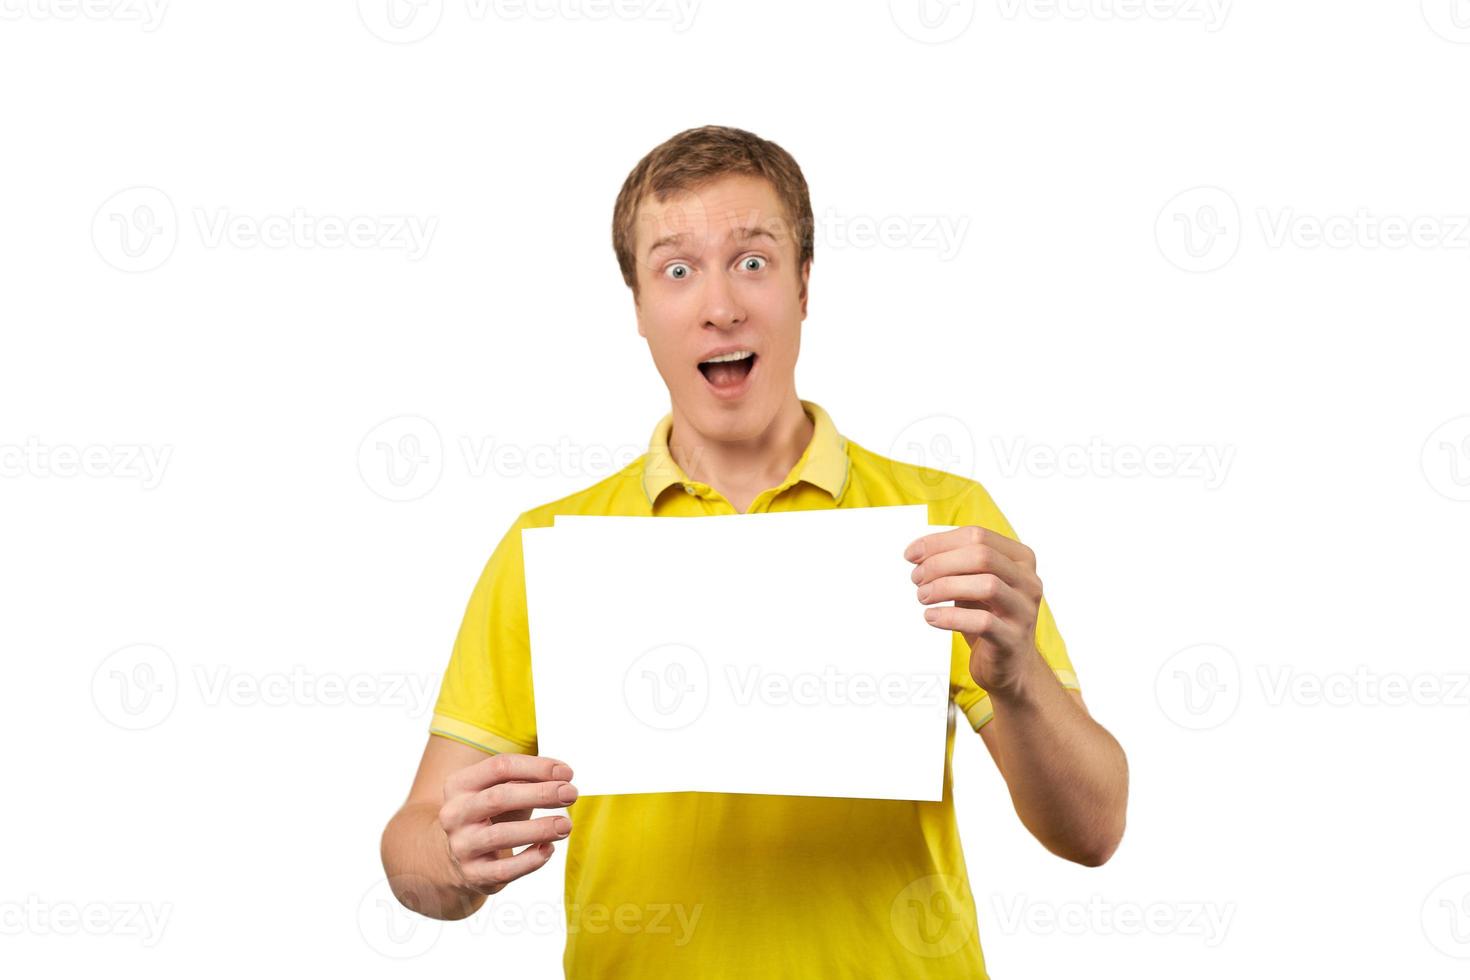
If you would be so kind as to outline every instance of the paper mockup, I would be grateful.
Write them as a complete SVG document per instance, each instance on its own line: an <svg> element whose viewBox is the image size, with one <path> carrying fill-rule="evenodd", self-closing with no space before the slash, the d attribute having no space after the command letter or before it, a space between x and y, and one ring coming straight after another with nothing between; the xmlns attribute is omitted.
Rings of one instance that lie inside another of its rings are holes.
<svg viewBox="0 0 1470 980"><path fill-rule="evenodd" d="M557 516L553 527L522 530L527 602L539 753L567 761L583 795L691 791L921 800L942 799L952 634L925 623L902 551L913 538L949 527L927 524L927 505L895 506L687 518Z"/></svg>

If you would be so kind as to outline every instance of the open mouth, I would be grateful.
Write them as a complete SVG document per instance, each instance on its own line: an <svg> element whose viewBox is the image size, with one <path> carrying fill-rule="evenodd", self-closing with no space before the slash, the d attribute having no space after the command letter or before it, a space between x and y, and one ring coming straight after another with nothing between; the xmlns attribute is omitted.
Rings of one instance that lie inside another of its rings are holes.
<svg viewBox="0 0 1470 980"><path fill-rule="evenodd" d="M752 352L743 352L741 354L727 355L702 362L698 365L700 371L713 388L722 392L733 392L738 390L746 381L752 372L758 356Z"/></svg>

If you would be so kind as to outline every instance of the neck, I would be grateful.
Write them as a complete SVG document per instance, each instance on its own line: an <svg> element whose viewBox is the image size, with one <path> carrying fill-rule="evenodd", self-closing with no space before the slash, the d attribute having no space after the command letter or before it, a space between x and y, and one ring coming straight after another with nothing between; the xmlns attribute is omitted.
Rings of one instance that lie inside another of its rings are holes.
<svg viewBox="0 0 1470 980"><path fill-rule="evenodd" d="M748 439L728 441L708 438L694 429L676 404L673 408L673 422L669 437L669 449L675 461L691 479L710 485L742 512L762 490L779 485L809 445L814 432L814 424L793 392L766 428Z"/></svg>

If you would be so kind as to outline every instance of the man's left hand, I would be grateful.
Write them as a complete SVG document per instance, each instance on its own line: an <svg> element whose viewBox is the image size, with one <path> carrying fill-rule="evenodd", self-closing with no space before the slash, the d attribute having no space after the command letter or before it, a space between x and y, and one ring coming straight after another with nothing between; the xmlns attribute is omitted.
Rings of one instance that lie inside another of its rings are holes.
<svg viewBox="0 0 1470 980"><path fill-rule="evenodd" d="M995 531L977 526L965 526L922 536L909 545L903 557L916 564L912 574L919 601L931 607L925 610L925 619L937 628L961 632L971 649L969 668L973 680L989 694L1003 696L1022 687L1040 661L1034 638L1043 586L1036 572L1035 555L1029 547ZM953 599L954 606L931 605Z"/></svg>

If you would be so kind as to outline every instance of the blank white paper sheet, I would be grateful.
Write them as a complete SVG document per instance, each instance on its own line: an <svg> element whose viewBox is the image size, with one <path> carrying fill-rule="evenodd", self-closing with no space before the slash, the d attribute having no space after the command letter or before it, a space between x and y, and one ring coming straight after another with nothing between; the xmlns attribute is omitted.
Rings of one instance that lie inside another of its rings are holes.
<svg viewBox="0 0 1470 980"><path fill-rule="evenodd" d="M568 761L583 795L693 791L936 801L942 798L952 634L925 623L902 551L913 538L949 527L928 524L926 505L897 506L686 518L556 516L553 527L522 530L539 753Z"/></svg>

